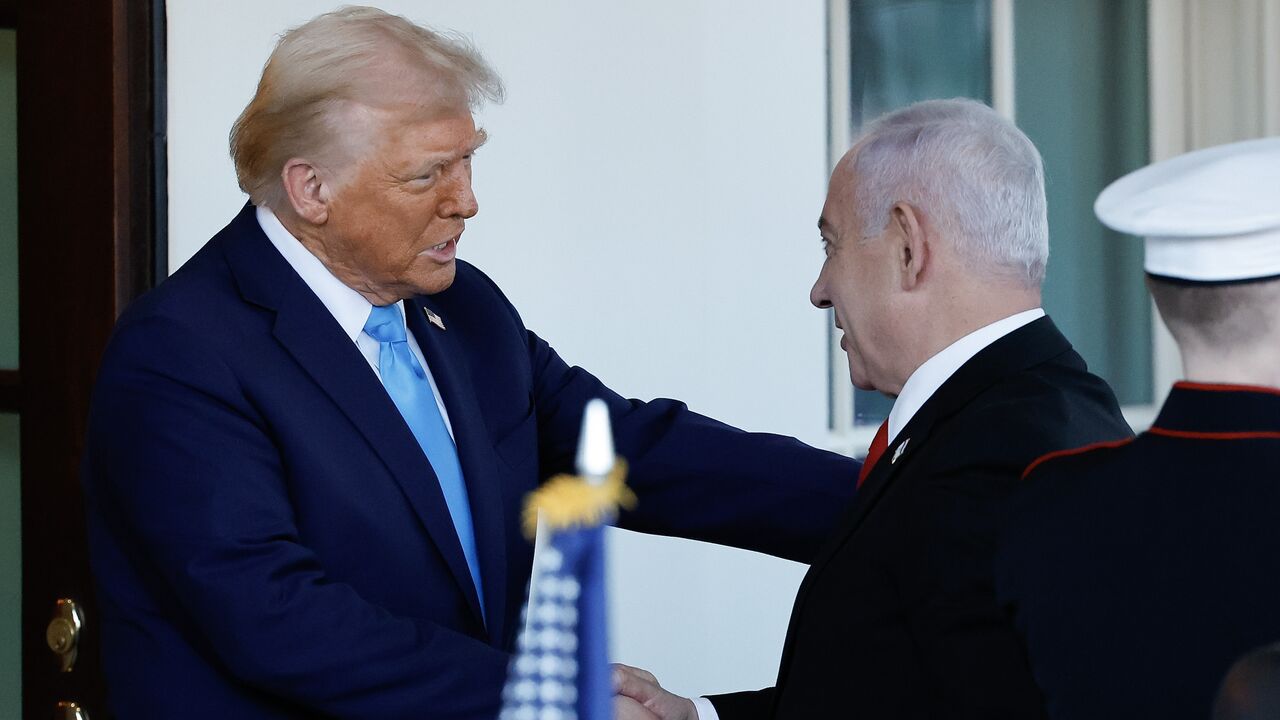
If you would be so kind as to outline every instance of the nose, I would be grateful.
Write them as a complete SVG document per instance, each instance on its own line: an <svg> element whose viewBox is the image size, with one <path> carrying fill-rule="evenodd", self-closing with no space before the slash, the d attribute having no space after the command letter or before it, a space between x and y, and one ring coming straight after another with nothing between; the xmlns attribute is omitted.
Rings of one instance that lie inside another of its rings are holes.
<svg viewBox="0 0 1280 720"><path fill-rule="evenodd" d="M825 271L818 276L810 292L810 302L816 307L820 309L825 309L833 306L828 296L825 280Z"/></svg>
<svg viewBox="0 0 1280 720"><path fill-rule="evenodd" d="M445 189L444 196L439 206L439 214L443 217L457 217L468 219L475 216L478 211L478 203L474 194L469 173L456 173L449 187Z"/></svg>

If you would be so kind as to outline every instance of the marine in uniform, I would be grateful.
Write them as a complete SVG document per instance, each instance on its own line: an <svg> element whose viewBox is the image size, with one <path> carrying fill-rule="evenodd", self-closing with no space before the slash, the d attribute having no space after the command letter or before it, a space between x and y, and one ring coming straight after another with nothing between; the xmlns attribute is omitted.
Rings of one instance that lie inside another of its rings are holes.
<svg viewBox="0 0 1280 720"><path fill-rule="evenodd" d="M1216 688L1236 657L1280 637L1280 328L1280 137L1215 147L1148 166L1113 183L1098 199L1094 210L1113 229L1145 237L1147 284L1179 347L1186 380L1175 384L1152 426L1138 437L1049 454L1030 466L1014 518L1003 537L997 563L997 591L1027 646L1029 662L1052 719L1209 718Z"/></svg>

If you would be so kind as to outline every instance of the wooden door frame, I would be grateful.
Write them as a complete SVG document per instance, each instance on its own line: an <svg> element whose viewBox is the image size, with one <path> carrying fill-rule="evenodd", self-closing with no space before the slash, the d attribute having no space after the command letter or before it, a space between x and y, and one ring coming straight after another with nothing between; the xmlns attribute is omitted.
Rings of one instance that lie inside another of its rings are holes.
<svg viewBox="0 0 1280 720"><path fill-rule="evenodd" d="M20 376L13 378L21 419L23 716L29 720L48 720L59 700L75 701L97 720L107 717L98 639L98 613L88 568L88 551L79 473L90 396L98 365L115 320L126 304L151 286L163 261L164 202L164 83L164 0L28 0L17 7ZM45 643L44 631L58 597L73 597L86 608L87 622L75 672L62 675Z"/></svg>
<svg viewBox="0 0 1280 720"><path fill-rule="evenodd" d="M21 383L19 370L5 369L0 371L0 413L17 413L20 407L19 392ZM0 0L0 29L16 29L17 17L17 0Z"/></svg>

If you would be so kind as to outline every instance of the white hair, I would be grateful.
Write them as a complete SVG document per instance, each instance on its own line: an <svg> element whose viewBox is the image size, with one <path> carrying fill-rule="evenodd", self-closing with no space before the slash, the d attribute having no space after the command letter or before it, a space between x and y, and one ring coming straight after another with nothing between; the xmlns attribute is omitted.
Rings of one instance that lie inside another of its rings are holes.
<svg viewBox="0 0 1280 720"><path fill-rule="evenodd" d="M893 204L904 201L923 214L928 222L952 240L958 252L972 263L973 270L1011 276L1036 289L1043 283L1048 256L1048 229L1042 158L1028 137L1011 122L980 102L964 99L923 101L890 113L875 121L858 141L852 161L855 210L863 222L862 235L875 238L885 230Z"/></svg>

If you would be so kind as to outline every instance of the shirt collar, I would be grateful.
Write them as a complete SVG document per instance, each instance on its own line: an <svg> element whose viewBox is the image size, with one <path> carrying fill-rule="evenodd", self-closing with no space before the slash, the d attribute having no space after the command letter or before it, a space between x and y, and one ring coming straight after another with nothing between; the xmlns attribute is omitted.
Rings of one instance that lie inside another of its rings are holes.
<svg viewBox="0 0 1280 720"><path fill-rule="evenodd" d="M325 265L288 231L269 208L258 206L256 210L257 221L272 244L330 312L346 334L353 342L357 340L369 318L373 306L365 297L346 285L329 271ZM403 317L404 307L401 301L398 305Z"/></svg>
<svg viewBox="0 0 1280 720"><path fill-rule="evenodd" d="M1280 434L1280 388L1223 384L1210 384L1182 381L1175 384L1150 431L1157 434L1210 439L1262 433L1268 435Z"/></svg>
<svg viewBox="0 0 1280 720"><path fill-rule="evenodd" d="M985 348L1006 335L1046 315L1042 308L1036 308L1012 315L983 327L961 338L930 358L913 372L904 385L890 412L888 420L888 440L890 444L934 393L963 365Z"/></svg>

